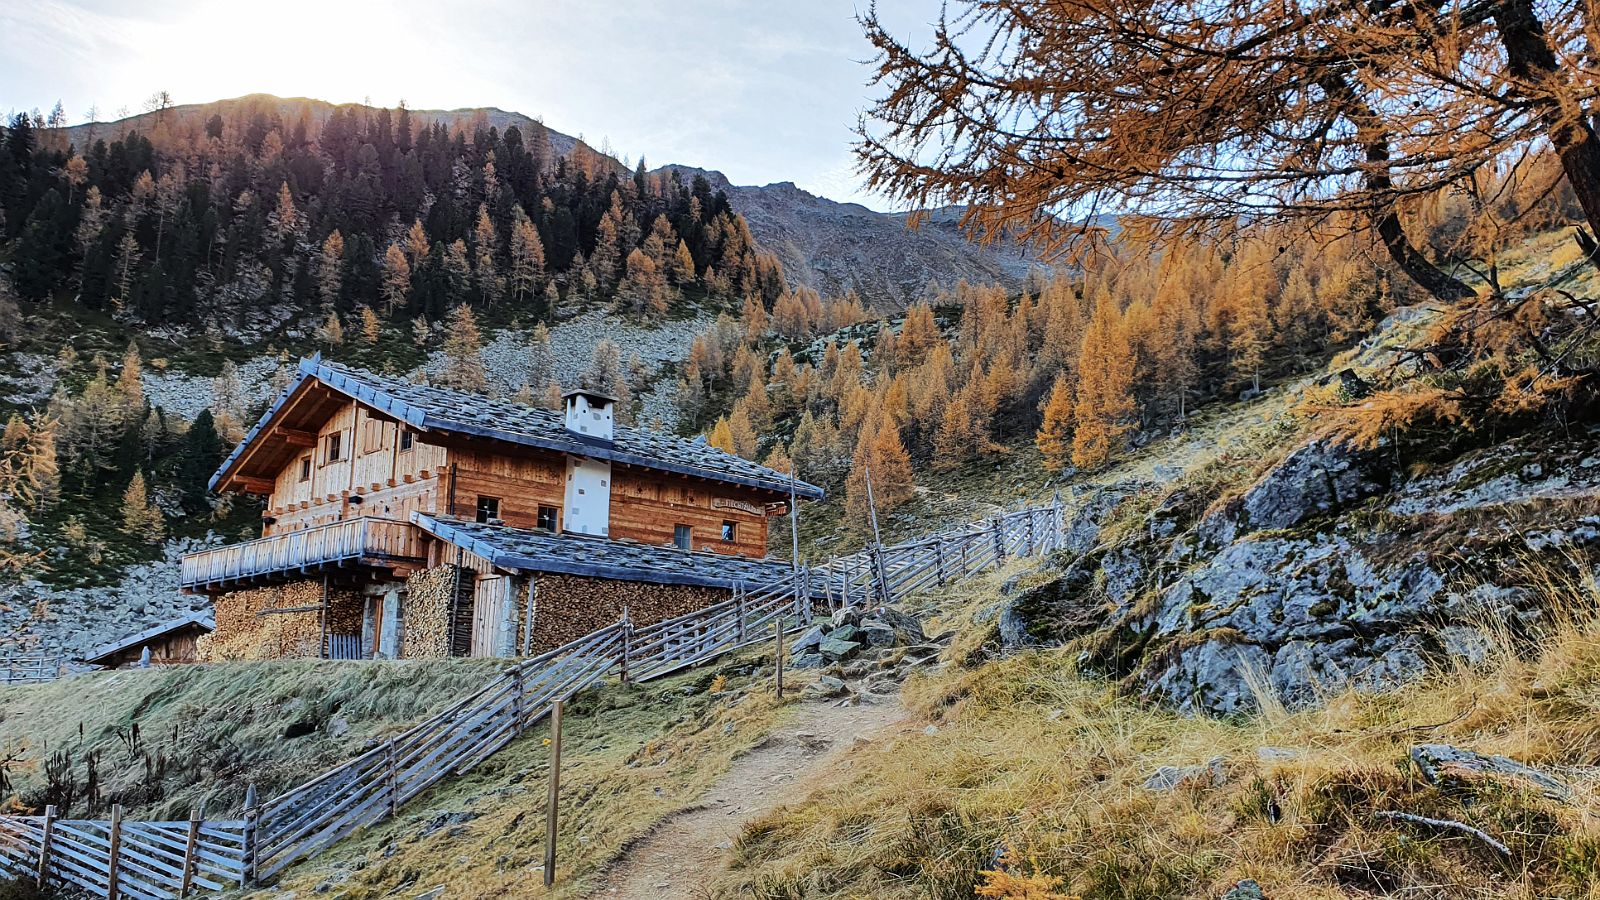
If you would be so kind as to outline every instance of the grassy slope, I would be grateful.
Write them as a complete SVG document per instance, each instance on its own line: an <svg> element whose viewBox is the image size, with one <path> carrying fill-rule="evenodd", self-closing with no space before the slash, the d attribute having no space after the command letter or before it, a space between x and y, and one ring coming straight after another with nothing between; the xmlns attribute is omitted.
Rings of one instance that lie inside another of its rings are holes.
<svg viewBox="0 0 1600 900"><path fill-rule="evenodd" d="M720 665L639 686L605 685L588 691L567 707L564 733L557 897L584 897L588 877L664 816L691 803L746 750L781 722L793 696L782 705L771 696L770 658L753 649ZM540 893L545 801L549 775L548 722L538 725L471 774L445 782L404 808L396 819L364 830L320 857L290 868L275 889L304 895L326 884L344 899L411 896L445 885L447 897L508 898Z"/></svg>
<svg viewBox="0 0 1600 900"><path fill-rule="evenodd" d="M10 757L9 778L27 807L41 804L45 760L62 750L72 759L74 781L83 788L89 754L96 754L102 802L124 802L130 818L184 818L191 806L204 800L212 814L226 815L239 811L247 783L256 782L262 797L271 796L361 751L367 742L399 731L480 685L504 666L499 660L454 660L446 662L353 663L315 662L248 663L85 674L44 685L0 688L0 759ZM84 815L86 803L79 801L71 814Z"/></svg>
<svg viewBox="0 0 1600 900"><path fill-rule="evenodd" d="M1572 805L1556 804L1530 792L1495 788L1450 792L1426 785L1407 763L1407 748L1416 742L1450 742L1541 764L1593 763L1600 755L1600 590L1557 578L1551 586L1577 615L1528 659L1502 648L1494 665L1477 671L1445 671L1416 689L1380 696L1341 695L1321 710L1232 721L1189 719L1121 697L1112 685L1076 675L1071 650L1031 652L917 679L905 691L909 707L939 727L934 734L911 729L892 741L860 750L847 773L800 804L747 825L731 869L716 879L712 896L775 898L915 897L968 898L999 847L1013 848L1021 871L1056 879L1056 892L1031 898L1215 898L1242 877L1258 878L1272 897L1315 898L1390 894L1438 897L1600 897L1600 808L1591 787ZM1472 823L1511 845L1509 861L1469 837L1375 820L1377 810L1397 810ZM1157 766L1203 764L1217 756L1225 760L1226 782L1155 793L1141 786ZM966 622L958 658L985 632L967 617L992 599L993 581L944 598L952 622ZM1262 746L1290 752L1262 756Z"/></svg>

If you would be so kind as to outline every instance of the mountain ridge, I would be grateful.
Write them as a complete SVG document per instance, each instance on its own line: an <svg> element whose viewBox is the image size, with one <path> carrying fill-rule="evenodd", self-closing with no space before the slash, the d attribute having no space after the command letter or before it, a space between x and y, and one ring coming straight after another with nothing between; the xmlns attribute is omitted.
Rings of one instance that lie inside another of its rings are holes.
<svg viewBox="0 0 1600 900"><path fill-rule="evenodd" d="M651 175L676 172L687 180L698 174L727 195L734 210L745 217L758 246L780 258L790 281L832 296L854 290L866 300L898 308L920 297L928 282L995 281L1014 289L1043 261L1033 248L1013 243L984 245L969 240L958 224L958 206L929 210L918 228L910 228L911 211L880 212L854 202L838 201L809 192L790 180L758 185L737 185L715 168L678 163L652 168ZM287 123L303 118L321 122L339 110L381 111L395 108L256 93L233 98L172 106L107 122L84 123L65 128L67 139L82 149L109 131L118 134L132 127L149 132L176 123L196 124L217 113L274 112ZM538 118L496 107L464 107L450 110L424 109L408 110L414 123L442 122L449 128L469 128L477 123L497 128L542 129L553 151L565 157L580 147L613 164L619 173L628 171L623 162L576 137L553 129Z"/></svg>

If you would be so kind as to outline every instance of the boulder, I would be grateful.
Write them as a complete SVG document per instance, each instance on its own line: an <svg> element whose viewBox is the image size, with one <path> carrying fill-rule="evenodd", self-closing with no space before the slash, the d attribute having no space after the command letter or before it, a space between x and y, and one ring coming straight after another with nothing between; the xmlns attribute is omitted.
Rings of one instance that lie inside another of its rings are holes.
<svg viewBox="0 0 1600 900"><path fill-rule="evenodd" d="M1214 757L1205 764L1186 766L1160 766L1146 780L1143 785L1146 790L1155 791L1170 791L1182 786L1218 787L1227 781L1226 760L1222 757Z"/></svg>
<svg viewBox="0 0 1600 900"><path fill-rule="evenodd" d="M1294 451L1224 509L1207 518L1200 533L1218 547L1252 531L1289 528L1317 515L1332 513L1387 490L1391 478L1385 454L1378 451L1355 451L1332 439L1313 439Z"/></svg>
<svg viewBox="0 0 1600 900"><path fill-rule="evenodd" d="M819 652L823 658L832 661L841 661L849 658L859 651L863 645L859 643L828 638L823 641L819 648Z"/></svg>
<svg viewBox="0 0 1600 900"><path fill-rule="evenodd" d="M830 640L846 642L861 642L862 636L862 631L857 625L846 625L835 629L826 635L825 640Z"/></svg>
<svg viewBox="0 0 1600 900"><path fill-rule="evenodd" d="M911 645L923 643L927 639L918 619L893 607L881 606L870 611L862 620L862 625L877 624L888 627L894 631L899 643Z"/></svg>
<svg viewBox="0 0 1600 900"><path fill-rule="evenodd" d="M862 639L869 646L880 648L894 647L900 642L895 630L883 624L869 622L863 624L860 630Z"/></svg>
<svg viewBox="0 0 1600 900"><path fill-rule="evenodd" d="M796 655L790 664L792 668L801 669L820 668L827 663L825 659L820 653L807 653Z"/></svg>
<svg viewBox="0 0 1600 900"><path fill-rule="evenodd" d="M1504 756L1483 754L1446 744L1422 744L1411 747L1410 757L1431 784L1465 786L1486 782L1493 782L1520 788L1533 788L1548 798L1564 802L1571 800L1572 788L1548 773Z"/></svg>
<svg viewBox="0 0 1600 900"><path fill-rule="evenodd" d="M862 614L861 608L856 607L845 607L833 612L831 619L831 624L835 628L859 624Z"/></svg>
<svg viewBox="0 0 1600 900"><path fill-rule="evenodd" d="M818 680L807 685L801 690L801 697L808 700L829 699L842 696L849 691L843 680L832 676L823 675Z"/></svg>
<svg viewBox="0 0 1600 900"><path fill-rule="evenodd" d="M1252 879L1245 879L1240 881L1226 893L1222 896L1221 900L1267 900L1262 888L1258 882Z"/></svg>
<svg viewBox="0 0 1600 900"><path fill-rule="evenodd" d="M818 625L808 629L792 642L789 647L790 652L798 656L807 652L819 646L823 640L825 632L822 626Z"/></svg>

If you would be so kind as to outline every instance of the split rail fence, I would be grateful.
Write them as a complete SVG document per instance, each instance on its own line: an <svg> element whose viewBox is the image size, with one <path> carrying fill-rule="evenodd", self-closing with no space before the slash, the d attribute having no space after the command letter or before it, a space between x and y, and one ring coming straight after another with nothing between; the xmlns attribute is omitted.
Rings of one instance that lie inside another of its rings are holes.
<svg viewBox="0 0 1600 900"><path fill-rule="evenodd" d="M0 685L11 684L34 684L52 681L64 675L68 669L66 657L38 653L25 653L0 656Z"/></svg>
<svg viewBox="0 0 1600 900"><path fill-rule="evenodd" d="M0 874L67 884L98 897L161 900L254 883L315 854L357 830L395 816L399 807L447 777L466 773L551 713L554 705L615 672L625 682L642 682L663 677L771 638L774 632L811 621L815 603L865 605L876 599L891 601L930 586L967 578L1016 556L1042 554L1060 545L1060 504L1023 510L919 540L835 559L820 567L800 568L774 583L735 590L731 599L670 619L635 628L627 617L561 647L517 663L459 702L312 780L257 805L251 791L241 820L168 822L83 821L36 817L0 817Z"/></svg>

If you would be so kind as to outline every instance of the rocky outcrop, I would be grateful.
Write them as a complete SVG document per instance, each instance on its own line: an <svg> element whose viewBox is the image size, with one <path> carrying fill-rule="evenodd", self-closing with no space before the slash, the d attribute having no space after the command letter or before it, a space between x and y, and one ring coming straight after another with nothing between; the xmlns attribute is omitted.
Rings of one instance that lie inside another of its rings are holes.
<svg viewBox="0 0 1600 900"><path fill-rule="evenodd" d="M1197 505L1181 482L1109 547L1098 526L1120 515L1129 493L1092 495L1068 522L1069 547L1031 577L1018 579L993 611L1002 645L1014 649L1074 642L1083 648L1081 664L1123 680L1130 690L1188 712L1226 715L1251 711L1267 700L1300 709L1346 689L1382 692L1406 685L1446 659L1474 665L1488 657L1499 635L1527 633L1544 617L1537 598L1513 580L1495 583L1503 562L1554 547L1567 553L1600 547L1600 518L1589 512L1600 495L1600 463L1588 442L1535 449L1507 445L1478 452L1438 472L1422 474L1391 488L1387 461L1319 440L1301 446L1232 499L1191 523L1185 515ZM1451 516L1470 513L1459 525Z"/></svg>
<svg viewBox="0 0 1600 900"><path fill-rule="evenodd" d="M1252 531L1291 528L1315 516L1333 513L1387 490L1389 480L1388 463L1379 452L1356 452L1330 439L1313 439L1288 455L1234 501L1208 518L1199 532L1207 543L1218 547Z"/></svg>

